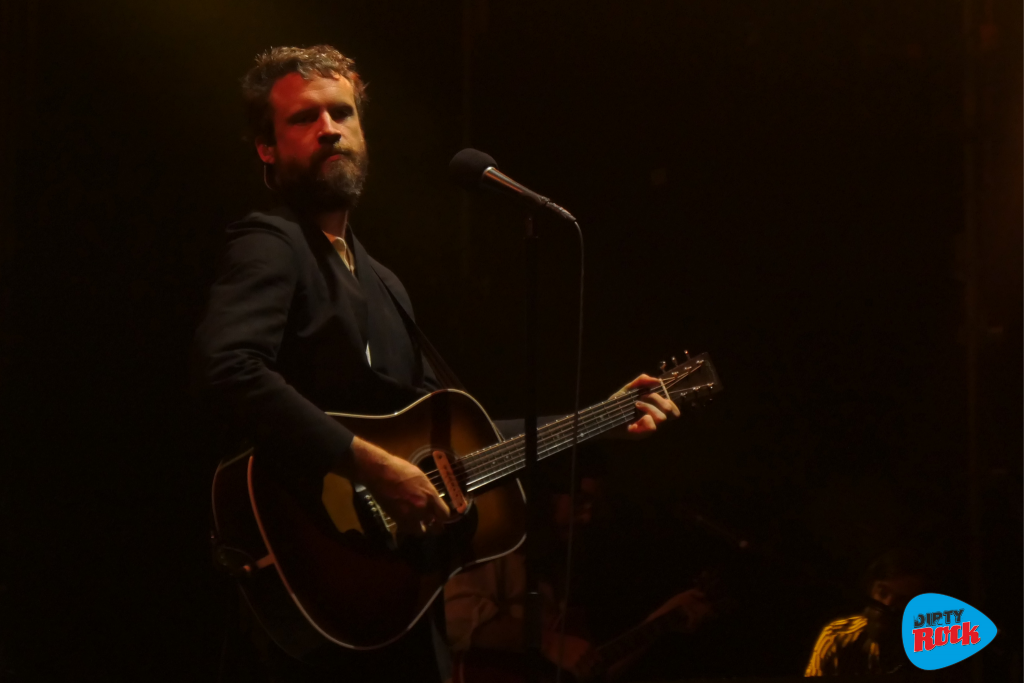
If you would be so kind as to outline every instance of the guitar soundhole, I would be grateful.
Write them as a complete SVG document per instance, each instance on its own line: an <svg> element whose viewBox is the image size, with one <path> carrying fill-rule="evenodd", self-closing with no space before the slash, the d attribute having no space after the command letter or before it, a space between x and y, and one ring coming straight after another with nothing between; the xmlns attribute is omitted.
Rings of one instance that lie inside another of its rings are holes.
<svg viewBox="0 0 1024 683"><path fill-rule="evenodd" d="M409 460L418 467L426 474L451 510L452 516L449 523L455 522L469 515L473 505L473 497L462 488L468 504L464 512L460 514L456 512L451 504L449 493L437 469L433 456L435 450L441 451L447 455L459 484L465 487L466 474L463 462L450 450L427 445L415 450Z"/></svg>

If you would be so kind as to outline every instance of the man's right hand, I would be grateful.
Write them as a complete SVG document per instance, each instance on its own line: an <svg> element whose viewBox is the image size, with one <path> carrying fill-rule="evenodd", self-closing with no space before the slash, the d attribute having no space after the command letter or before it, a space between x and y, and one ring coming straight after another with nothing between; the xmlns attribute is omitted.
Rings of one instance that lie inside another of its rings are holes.
<svg viewBox="0 0 1024 683"><path fill-rule="evenodd" d="M449 509L427 477L418 467L362 439L355 437L352 443L353 463L352 479L365 487L381 507L396 523L400 532L422 535L427 529L437 528L451 517Z"/></svg>

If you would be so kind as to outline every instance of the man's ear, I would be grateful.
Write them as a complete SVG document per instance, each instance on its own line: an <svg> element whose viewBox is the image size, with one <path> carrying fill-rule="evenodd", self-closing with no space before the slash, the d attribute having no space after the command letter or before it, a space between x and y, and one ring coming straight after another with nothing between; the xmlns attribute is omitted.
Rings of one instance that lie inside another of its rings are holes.
<svg viewBox="0 0 1024 683"><path fill-rule="evenodd" d="M255 143L256 150L263 163L272 165L276 163L276 145L268 144L262 139L258 138Z"/></svg>

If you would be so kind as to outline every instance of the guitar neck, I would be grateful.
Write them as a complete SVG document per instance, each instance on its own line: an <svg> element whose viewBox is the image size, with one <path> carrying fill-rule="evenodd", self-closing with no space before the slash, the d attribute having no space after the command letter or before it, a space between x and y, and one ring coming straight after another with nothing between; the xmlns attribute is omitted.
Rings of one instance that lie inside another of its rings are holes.
<svg viewBox="0 0 1024 683"><path fill-rule="evenodd" d="M464 457L461 462L465 469L467 490L471 492L504 480L525 468L525 435L521 434L513 438ZM635 404L642 392L635 389L580 411L578 442L581 443L634 420ZM537 456L540 461L572 447L575 421L571 415L538 428L537 443Z"/></svg>
<svg viewBox="0 0 1024 683"><path fill-rule="evenodd" d="M513 438L465 456L460 461L465 491L470 493L505 480L525 468L525 434ZM578 442L581 443L633 421L636 415L636 402L652 389L631 389L578 412ZM673 400L690 399L721 390L717 375L705 353L662 375L662 387L654 390L666 392ZM552 456L572 447L577 416L570 415L537 429L537 460Z"/></svg>

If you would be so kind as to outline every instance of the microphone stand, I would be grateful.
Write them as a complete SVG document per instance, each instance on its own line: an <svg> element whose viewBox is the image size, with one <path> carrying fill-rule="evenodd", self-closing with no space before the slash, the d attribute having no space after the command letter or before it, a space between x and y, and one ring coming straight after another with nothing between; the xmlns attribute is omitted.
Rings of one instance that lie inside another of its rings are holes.
<svg viewBox="0 0 1024 683"><path fill-rule="evenodd" d="M524 610L524 643L527 662L527 683L539 683L542 664L541 644L542 640L542 604L538 585L539 548L536 542L544 521L540 516L544 506L538 505L537 417L537 354L538 238L535 232L534 217L531 211L525 218L524 256L525 294L525 436L525 464L522 480L526 497L526 537L525 541L526 591Z"/></svg>

